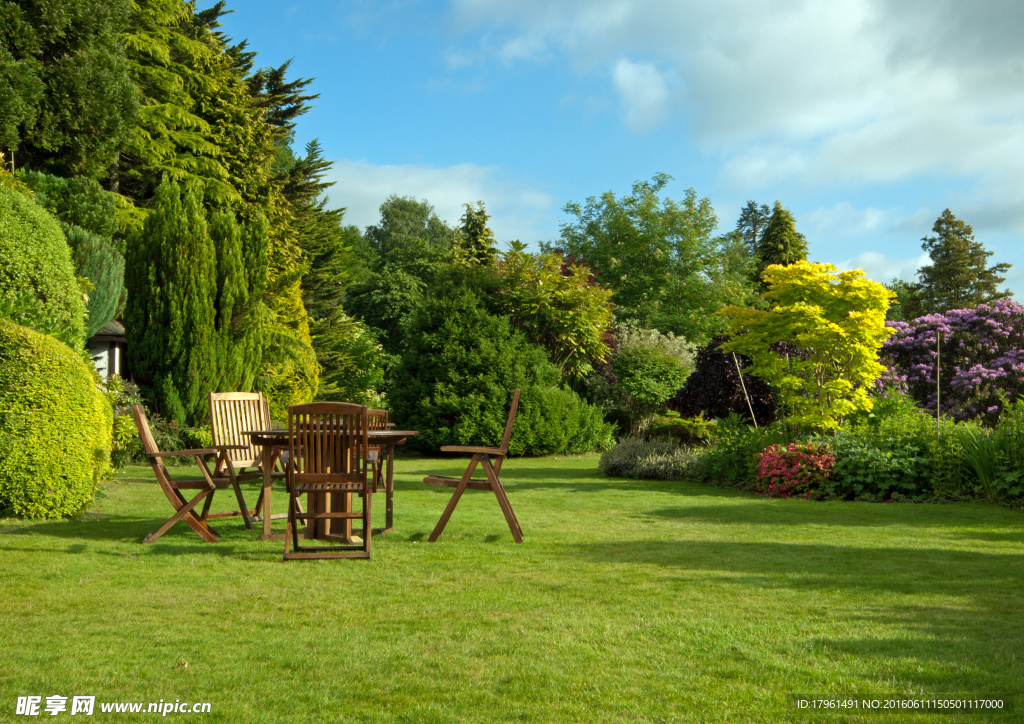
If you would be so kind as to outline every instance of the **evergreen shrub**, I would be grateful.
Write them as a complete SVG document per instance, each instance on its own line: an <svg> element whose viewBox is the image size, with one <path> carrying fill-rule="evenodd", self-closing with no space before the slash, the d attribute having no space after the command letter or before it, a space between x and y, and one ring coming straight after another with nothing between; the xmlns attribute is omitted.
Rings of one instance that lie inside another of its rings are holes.
<svg viewBox="0 0 1024 724"><path fill-rule="evenodd" d="M99 481L108 471L111 446L112 412L94 372L80 356L53 338L0 319L0 511L6 515L39 518L57 518L79 514L90 505Z"/></svg>
<svg viewBox="0 0 1024 724"><path fill-rule="evenodd" d="M73 344L80 345L84 334L85 305L75 274L70 251L65 235L56 219L29 197L7 185L0 185L0 297L6 302L30 292L36 306L25 319L53 319L56 325L67 329L67 337Z"/></svg>
<svg viewBox="0 0 1024 724"><path fill-rule="evenodd" d="M405 333L406 349L392 372L389 397L394 420L401 426L421 431L409 444L414 449L437 451L442 445L476 445L497 446L501 441L514 389L521 388L520 407L509 448L511 454L549 454L584 451L609 443L610 426L604 424L599 410L579 400L574 393L558 388L559 373L542 348L530 343L521 332L514 330L507 319L489 313L471 290L456 287L425 301L413 316Z"/></svg>

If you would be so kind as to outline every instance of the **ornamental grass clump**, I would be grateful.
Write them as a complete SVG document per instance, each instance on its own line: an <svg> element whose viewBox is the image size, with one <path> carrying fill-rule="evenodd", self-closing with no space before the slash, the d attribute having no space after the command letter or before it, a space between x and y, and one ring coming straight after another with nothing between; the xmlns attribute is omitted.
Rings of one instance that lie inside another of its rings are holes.
<svg viewBox="0 0 1024 724"><path fill-rule="evenodd" d="M803 497L807 499L818 499L822 497L821 488L829 480L835 461L835 457L827 445L811 442L805 443L792 443L785 447L775 444L760 454L757 471L757 493L768 497Z"/></svg>

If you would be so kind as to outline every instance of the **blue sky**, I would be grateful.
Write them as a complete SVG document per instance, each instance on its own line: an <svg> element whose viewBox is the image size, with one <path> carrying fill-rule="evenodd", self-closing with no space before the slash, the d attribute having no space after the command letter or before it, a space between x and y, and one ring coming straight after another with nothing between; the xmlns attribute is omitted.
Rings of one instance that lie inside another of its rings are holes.
<svg viewBox="0 0 1024 724"><path fill-rule="evenodd" d="M809 242L812 260L863 268L875 279L911 278L924 262L921 241L945 207L969 224L997 262L1013 263L1006 286L1024 292L1024 40L1024 4L1017 0L773 0L648 0L456 0L441 2L229 0L223 31L236 40L248 39L261 67L293 59L291 77L314 78L315 107L297 123L296 151L316 137L334 166L330 205L346 207L346 221L362 227L377 221L379 204L390 194L427 199L448 223L457 225L464 203L484 200L500 243L515 238L530 243L558 238L563 205L611 190L619 194L660 171L675 177L665 193L678 200L690 186L713 202L723 232L732 229L746 199L789 207Z"/></svg>

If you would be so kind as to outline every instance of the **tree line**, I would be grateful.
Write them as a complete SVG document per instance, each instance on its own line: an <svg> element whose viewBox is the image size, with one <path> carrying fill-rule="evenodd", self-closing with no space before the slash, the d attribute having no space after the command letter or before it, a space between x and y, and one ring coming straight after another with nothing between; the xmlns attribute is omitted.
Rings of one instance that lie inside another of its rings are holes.
<svg viewBox="0 0 1024 724"><path fill-rule="evenodd" d="M512 447L533 451L583 450L607 438L606 417L625 429L639 430L683 385L702 350L723 330L722 308L768 309L768 269L806 261L809 243L786 207L747 202L733 230L722 235L711 201L690 188L679 201L663 195L671 176L658 174L621 195L610 192L566 205L561 235L533 252L516 239L500 250L483 201L467 203L457 226L441 221L427 201L393 195L381 205L379 222L361 230L345 223L344 210L326 208L329 165L317 140L298 152L293 148L295 124L317 97L308 78L289 78L289 65L257 68L255 50L223 33L224 1L200 12L186 0L32 0L0 5L0 144L7 168L61 224L89 301L77 342L116 317L125 323L130 367L154 411L191 426L204 421L209 390L258 389L267 393L278 418L291 403L317 398L390 405L399 420L434 432L417 439L423 445L476 442L499 431L511 389L522 386L524 427ZM1005 263L987 267L988 253L966 225L946 210L924 242L932 260L915 283L891 282L897 301L889 315L906 317L1004 298ZM42 325L40 303L0 283L0 306L7 316Z"/></svg>

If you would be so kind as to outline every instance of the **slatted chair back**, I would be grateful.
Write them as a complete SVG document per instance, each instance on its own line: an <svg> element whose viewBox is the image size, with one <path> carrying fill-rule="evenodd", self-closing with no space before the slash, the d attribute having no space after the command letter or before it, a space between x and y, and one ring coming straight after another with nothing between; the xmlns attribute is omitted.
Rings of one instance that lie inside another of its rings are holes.
<svg viewBox="0 0 1024 724"><path fill-rule="evenodd" d="M259 466L261 458L261 450L244 431L269 429L271 424L268 400L261 392L210 392L211 429L214 445L224 445L245 446L228 450L228 455L236 469ZM222 470L218 469L216 473L221 474Z"/></svg>
<svg viewBox="0 0 1024 724"><path fill-rule="evenodd" d="M147 416L142 405L136 403L133 407L133 413L144 451L158 481L162 484L169 484L170 477L161 457L155 457L160 451L151 432Z"/></svg>
<svg viewBox="0 0 1024 724"><path fill-rule="evenodd" d="M371 534L371 489L368 478L368 407L334 401L289 406L289 449L290 463L288 467L289 497L289 530L286 536L285 558L352 557L369 558ZM298 520L313 521L313 529L319 521L327 522L332 519L349 520L358 517L363 519L363 539L361 544L336 546L301 546L298 537ZM319 512L330 504L325 501L310 501L308 513L302 513L297 507L298 497L303 494L322 497L332 494L347 495L355 493L363 498L363 513L335 510Z"/></svg>
<svg viewBox="0 0 1024 724"><path fill-rule="evenodd" d="M388 430L388 411L381 409L367 409L368 419L368 430Z"/></svg>
<svg viewBox="0 0 1024 724"><path fill-rule="evenodd" d="M368 441L367 407L348 403L324 402L289 406L289 455L294 469L293 480L301 485L310 484L327 485L366 482Z"/></svg>
<svg viewBox="0 0 1024 724"><path fill-rule="evenodd" d="M383 476L383 468L384 448L379 445L370 445L369 450L369 461L372 469L374 490L376 491L380 485L384 483ZM388 411L380 409L368 409L368 427L370 431L386 431L388 428Z"/></svg>

